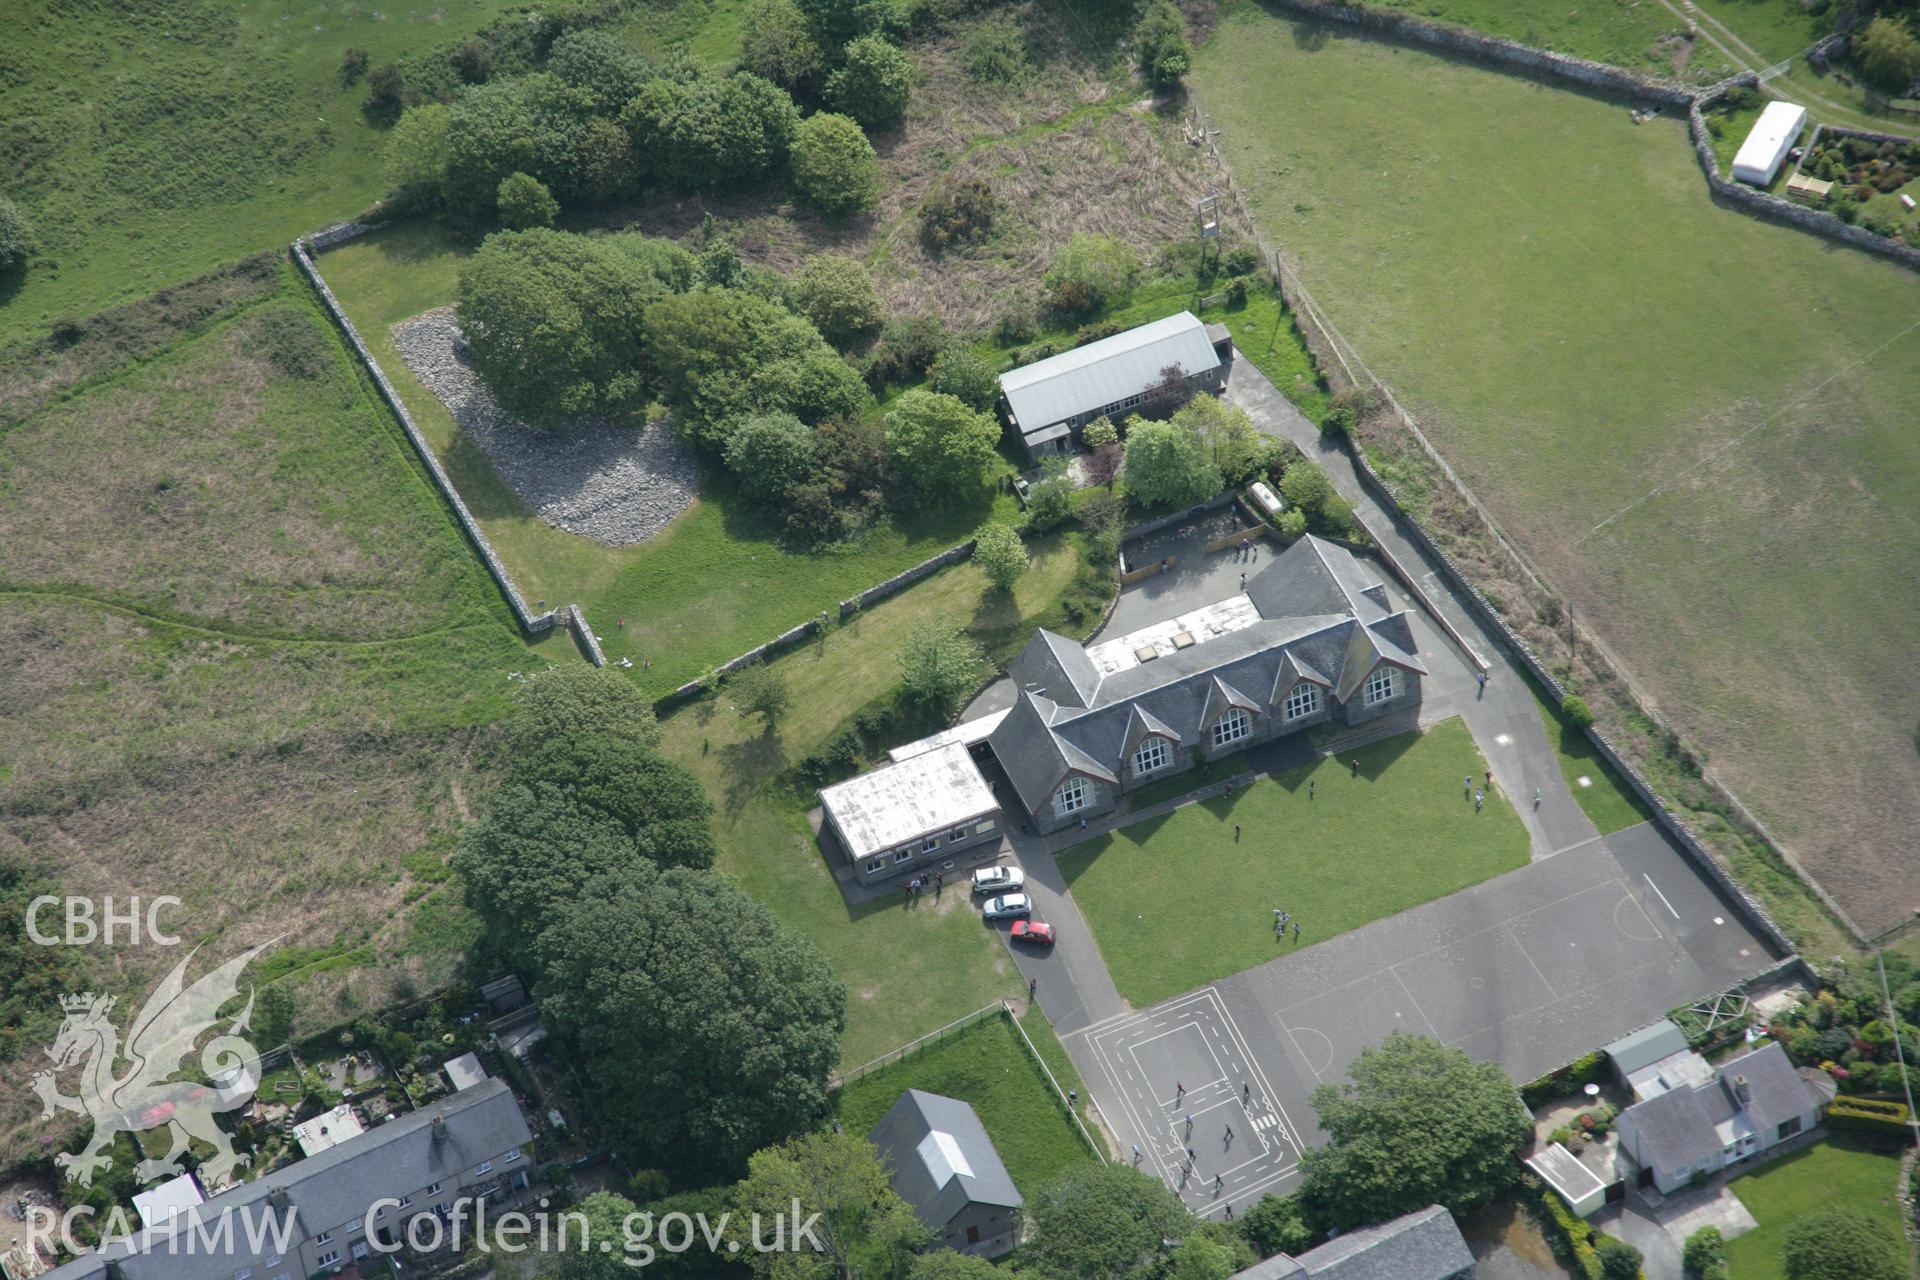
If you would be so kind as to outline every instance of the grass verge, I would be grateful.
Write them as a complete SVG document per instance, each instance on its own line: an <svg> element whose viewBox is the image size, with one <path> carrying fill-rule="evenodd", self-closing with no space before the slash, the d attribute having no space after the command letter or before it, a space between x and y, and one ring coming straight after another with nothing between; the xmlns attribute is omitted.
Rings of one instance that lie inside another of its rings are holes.
<svg viewBox="0 0 1920 1280"><path fill-rule="evenodd" d="M1460 795L1458 780L1486 769L1463 722L1451 718L1417 734L1402 735L1358 750L1359 778L1350 778L1346 761L1325 760L1138 823L1065 852L1058 860L1120 992L1141 1008L1307 945L1446 895L1527 863L1528 843L1522 822L1502 795L1493 794L1479 814ZM1301 941L1275 942L1272 910L1284 907L1303 928Z"/></svg>
<svg viewBox="0 0 1920 1280"><path fill-rule="evenodd" d="M1538 705L1547 739L1554 746L1564 780L1577 803L1603 836L1651 819L1655 816L1597 750L1585 734L1567 723L1560 709L1537 682L1522 673Z"/></svg>
<svg viewBox="0 0 1920 1280"><path fill-rule="evenodd" d="M1728 1183L1729 1189L1757 1220L1758 1227L1727 1242L1726 1252L1729 1274L1744 1280L1786 1280L1781 1248L1787 1231L1797 1219L1830 1206L1845 1205L1865 1210L1883 1225L1888 1238L1905 1254L1907 1247L1901 1224L1901 1208L1896 1192L1901 1163L1898 1156L1829 1138L1768 1163Z"/></svg>

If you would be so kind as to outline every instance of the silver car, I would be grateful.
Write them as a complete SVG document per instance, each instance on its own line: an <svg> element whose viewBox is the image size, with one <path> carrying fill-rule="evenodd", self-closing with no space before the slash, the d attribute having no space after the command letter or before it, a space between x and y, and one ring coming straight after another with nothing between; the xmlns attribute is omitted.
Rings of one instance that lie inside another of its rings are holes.
<svg viewBox="0 0 1920 1280"><path fill-rule="evenodd" d="M995 865L980 868L972 874L972 891L976 894L995 894L1023 889L1024 873L1020 868L1009 865Z"/></svg>
<svg viewBox="0 0 1920 1280"><path fill-rule="evenodd" d="M990 920L1021 918L1029 916L1031 909L1031 902L1025 894L1015 893L992 898L984 905L984 917Z"/></svg>

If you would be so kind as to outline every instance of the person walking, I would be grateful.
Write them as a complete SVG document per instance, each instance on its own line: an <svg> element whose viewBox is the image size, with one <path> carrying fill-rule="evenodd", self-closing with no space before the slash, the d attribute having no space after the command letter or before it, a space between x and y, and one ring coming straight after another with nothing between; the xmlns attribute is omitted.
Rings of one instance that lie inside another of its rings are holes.
<svg viewBox="0 0 1920 1280"><path fill-rule="evenodd" d="M1484 793L1480 791L1476 791L1474 795L1474 808L1476 813L1481 811L1484 801Z"/></svg>
<svg viewBox="0 0 1920 1280"><path fill-rule="evenodd" d="M1240 582L1239 584L1242 591L1245 589L1247 580L1247 574L1243 571L1240 575Z"/></svg>
<svg viewBox="0 0 1920 1280"><path fill-rule="evenodd" d="M1136 1166L1142 1162L1142 1152L1138 1144L1132 1145L1132 1158L1133 1162Z"/></svg>
<svg viewBox="0 0 1920 1280"><path fill-rule="evenodd" d="M1234 827L1234 842L1237 843L1241 840L1241 825L1236 823Z"/></svg>
<svg viewBox="0 0 1920 1280"><path fill-rule="evenodd" d="M1476 672L1477 692L1477 698L1483 697L1488 681L1488 674L1484 671Z"/></svg>
<svg viewBox="0 0 1920 1280"><path fill-rule="evenodd" d="M1215 1193L1218 1195L1223 1188L1223 1174L1216 1174Z"/></svg>
<svg viewBox="0 0 1920 1280"><path fill-rule="evenodd" d="M1083 816L1079 821L1079 828L1082 832L1086 831L1088 826L1087 819Z"/></svg>
<svg viewBox="0 0 1920 1280"><path fill-rule="evenodd" d="M1230 1125L1226 1125L1224 1130L1226 1140L1230 1143L1233 1136L1233 1132Z"/></svg>
<svg viewBox="0 0 1920 1280"><path fill-rule="evenodd" d="M1294 939L1296 943L1300 940L1301 928L1298 922L1294 922L1292 927Z"/></svg>
<svg viewBox="0 0 1920 1280"><path fill-rule="evenodd" d="M1184 1116L1185 1124L1185 1130L1186 1136L1190 1137L1193 1127L1193 1118L1190 1112Z"/></svg>
<svg viewBox="0 0 1920 1280"><path fill-rule="evenodd" d="M1176 1102L1184 1097L1184 1085L1177 1081L1176 1084Z"/></svg>
<svg viewBox="0 0 1920 1280"><path fill-rule="evenodd" d="M1250 1084L1243 1082L1243 1104L1250 1101Z"/></svg>
<svg viewBox="0 0 1920 1280"><path fill-rule="evenodd" d="M1233 1220L1233 1210L1231 1202L1226 1203L1225 1218L1228 1222Z"/></svg>
<svg viewBox="0 0 1920 1280"><path fill-rule="evenodd" d="M1357 779L1358 771L1359 773L1360 763L1356 757L1351 761L1350 768L1350 777Z"/></svg>
<svg viewBox="0 0 1920 1280"><path fill-rule="evenodd" d="M1309 787L1309 796L1311 802L1315 797L1317 780L1310 778Z"/></svg>
<svg viewBox="0 0 1920 1280"><path fill-rule="evenodd" d="M1486 788L1490 791L1492 786L1491 771L1489 769L1485 771L1485 778Z"/></svg>
<svg viewBox="0 0 1920 1280"><path fill-rule="evenodd" d="M1471 798L1472 790L1472 784L1470 775L1463 778L1463 798Z"/></svg>
<svg viewBox="0 0 1920 1280"><path fill-rule="evenodd" d="M1031 978L1029 984L1029 993L1030 1001L1037 998L1037 978Z"/></svg>
<svg viewBox="0 0 1920 1280"><path fill-rule="evenodd" d="M1541 802L1542 795L1540 787L1535 787L1533 795L1533 806L1536 810Z"/></svg>

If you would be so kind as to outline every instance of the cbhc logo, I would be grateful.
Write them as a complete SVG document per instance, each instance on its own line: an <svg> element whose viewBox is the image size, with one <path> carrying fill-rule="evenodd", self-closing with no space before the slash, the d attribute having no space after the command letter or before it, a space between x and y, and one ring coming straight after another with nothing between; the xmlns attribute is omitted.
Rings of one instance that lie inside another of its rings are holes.
<svg viewBox="0 0 1920 1280"><path fill-rule="evenodd" d="M179 908L182 904L179 898L169 895L159 896L147 901L143 912L142 898L137 895L127 899L123 910L116 910L115 899L109 896L97 905L91 898L44 895L31 900L26 913L26 932L31 941L41 946L90 945L98 941L115 946L116 935L124 933L124 941L131 945L147 940L166 946L179 945L180 937L163 932L158 919L162 908ZM59 934L44 933L40 926L41 912L48 907L59 907L65 930Z"/></svg>

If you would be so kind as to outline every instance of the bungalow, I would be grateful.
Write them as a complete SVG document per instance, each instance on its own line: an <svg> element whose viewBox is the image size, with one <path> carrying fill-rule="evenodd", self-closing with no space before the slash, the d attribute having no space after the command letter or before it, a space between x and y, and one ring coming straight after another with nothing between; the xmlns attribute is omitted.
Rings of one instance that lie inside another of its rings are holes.
<svg viewBox="0 0 1920 1280"><path fill-rule="evenodd" d="M1216 393L1225 385L1232 347L1225 330L1206 326L1191 313L1183 312L1013 370L1001 376L1000 413L1010 435L1018 440L1030 461L1072 452L1082 427L1102 415L1117 421L1146 407L1155 388L1162 384L1170 370L1178 370L1190 389Z"/></svg>
<svg viewBox="0 0 1920 1280"><path fill-rule="evenodd" d="M1832 1097L1830 1081L1809 1079L1795 1068L1778 1042L1773 1042L1702 1073L1693 1072L1621 1112L1617 1120L1620 1154L1633 1165L1635 1185L1668 1194L1725 1167L1762 1154L1819 1123L1821 1109Z"/></svg>
<svg viewBox="0 0 1920 1280"><path fill-rule="evenodd" d="M905 1091L869 1135L888 1168L893 1189L935 1235L935 1246L992 1259L1012 1250L1018 1239L1017 1213L1023 1202L975 1111L965 1101L912 1089Z"/></svg>
<svg viewBox="0 0 1920 1280"><path fill-rule="evenodd" d="M1385 590L1346 547L1307 535L1265 565L1246 584L1244 593L1153 627L1087 647L1045 630L1038 631L1008 669L1018 688L1014 705L986 741L1038 831L1049 832L1114 810L1122 794L1208 761L1323 724L1352 725L1419 706L1424 674L1407 612L1393 609Z"/></svg>
<svg viewBox="0 0 1920 1280"><path fill-rule="evenodd" d="M861 884L869 884L952 858L957 851L997 844L1001 836L1001 807L974 763L964 741L950 741L820 791L823 823L838 841Z"/></svg>

